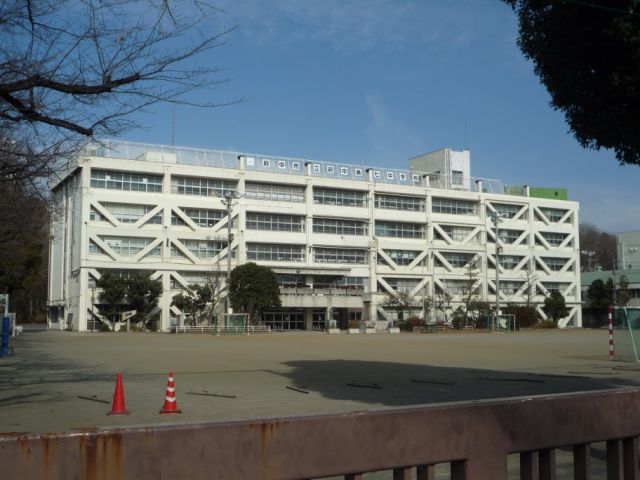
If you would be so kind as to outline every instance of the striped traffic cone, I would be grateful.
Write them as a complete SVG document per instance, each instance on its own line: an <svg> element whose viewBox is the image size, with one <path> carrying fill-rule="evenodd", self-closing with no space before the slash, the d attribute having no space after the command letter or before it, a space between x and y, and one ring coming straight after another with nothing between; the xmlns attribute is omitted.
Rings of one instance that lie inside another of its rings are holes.
<svg viewBox="0 0 640 480"><path fill-rule="evenodd" d="M173 372L169 373L167 388L166 389L166 394L164 404L160 412L161 414L174 413L182 413L180 409L177 408L177 404L176 397Z"/></svg>

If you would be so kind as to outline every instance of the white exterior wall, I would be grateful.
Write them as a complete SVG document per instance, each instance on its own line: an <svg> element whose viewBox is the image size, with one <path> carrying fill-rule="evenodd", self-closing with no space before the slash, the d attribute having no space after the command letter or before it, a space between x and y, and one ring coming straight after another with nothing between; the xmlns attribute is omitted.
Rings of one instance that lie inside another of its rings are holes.
<svg viewBox="0 0 640 480"><path fill-rule="evenodd" d="M617 246L617 268L621 270L636 269L640 268L640 231L636 231L632 232L627 232L616 234Z"/></svg>
<svg viewBox="0 0 640 480"><path fill-rule="evenodd" d="M532 299L535 305L541 305L550 282L562 283L562 291L571 309L571 315L560 322L561 326L581 326L579 274L578 206L575 202L434 188L423 185L398 185L375 182L372 176L364 180L317 177L307 173L298 175L242 169L242 161L238 162L239 168L219 168L185 165L150 154L143 159L133 160L88 156L78 160L80 169L59 181L53 188L64 208L52 225L50 284L50 306L64 306L65 326L85 332L92 307L91 278L99 278L102 269L149 270L162 281L164 292L159 302L162 330L169 330L171 317L181 313L170 306L172 297L180 291L170 289L171 279L185 286L189 283L178 272L226 272L227 249L210 259L199 258L184 248L184 258L172 257L169 242L180 246L180 240L226 239L227 226L225 217L212 228L199 227L185 215L181 208L226 210L219 197L171 194L171 175L224 179L238 182L238 190L243 193L245 181L305 186L305 203L240 198L232 213L235 219L232 266L246 262L246 244L250 242L305 245L304 262L257 262L279 272L300 275L305 281L323 272L350 277L366 277L363 296L341 298L306 295L283 297L283 307L308 309L334 307L367 311L362 315L383 328L387 325L382 303L393 290L387 280L391 278L413 279L417 282L411 293L417 298L447 289L447 280L468 280L467 268L450 265L445 259L447 252L469 252L476 255L481 268L477 278L479 299L495 303L495 242L490 215L496 202L520 206L518 213L500 223L500 229L517 230L521 232L516 240L508 244L500 241L501 255L519 255L523 260L514 268L500 270L500 282L526 281L528 268L532 270L538 293ZM153 193L91 188L91 168L163 177L162 193ZM305 231L300 233L247 230L246 212L276 213L305 216ZM368 263L363 265L315 263L312 251L318 246L360 248L369 250ZM320 205L313 202L313 187L366 191L369 203L363 207ZM313 233L313 217L341 218L368 221L368 235L356 236ZM425 237L418 239L375 236L375 221L406 222L424 225ZM383 193L423 198L425 202L425 211L408 211L374 208L374 195ZM143 237L152 239L151 243L134 257L120 256L102 240L101 236ZM149 213L134 224L120 223L104 206L105 202L153 206ZM432 213L433 198L471 201L478 206L473 215ZM391 263L385 249L411 250L421 252L409 266ZM501 304L526 302L526 289L501 294ZM469 228L466 238L451 238L445 233L446 225ZM542 235L543 231L567 235L560 245L550 245ZM543 212L546 207L566 211L561 219L552 222ZM566 258L566 264L558 271L550 269L543 259ZM172 211L185 220L186 226L171 226ZM89 254L90 239L104 250L105 254ZM101 213L107 221L90 220L91 207ZM162 214L162 224L144 224L157 213ZM159 244L162 252L160 257L145 256ZM454 295L454 303L461 300L461 295ZM378 256L387 263L378 265Z"/></svg>
<svg viewBox="0 0 640 480"><path fill-rule="evenodd" d="M428 174L437 173L439 178L433 179L434 185L448 189L472 191L470 151L466 150L460 151L456 151L449 148L444 148L439 150L425 154L409 159L409 168L413 171L428 173Z"/></svg>

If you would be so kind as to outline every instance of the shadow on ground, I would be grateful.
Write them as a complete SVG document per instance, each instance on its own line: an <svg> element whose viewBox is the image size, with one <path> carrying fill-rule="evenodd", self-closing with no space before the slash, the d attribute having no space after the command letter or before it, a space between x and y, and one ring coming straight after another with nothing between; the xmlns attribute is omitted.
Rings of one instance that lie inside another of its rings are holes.
<svg viewBox="0 0 640 480"><path fill-rule="evenodd" d="M379 405L398 406L439 402L463 401L509 397L552 394L637 386L636 382L610 376L606 378L595 378L579 375L554 375L474 369L382 362L343 360L323 361L295 361L285 363L293 369L284 375L290 379L292 386L310 392L315 392L329 399L355 401Z"/></svg>
<svg viewBox="0 0 640 480"><path fill-rule="evenodd" d="M37 343L30 341L29 337L38 333L30 331L21 342L19 355L10 356L0 360L0 407L12 406L19 406L29 404L41 404L48 401L65 400L71 397L66 386L71 383L82 382L113 382L114 375L100 373L88 358L86 365L78 367L77 362L54 359L49 355L42 352Z"/></svg>

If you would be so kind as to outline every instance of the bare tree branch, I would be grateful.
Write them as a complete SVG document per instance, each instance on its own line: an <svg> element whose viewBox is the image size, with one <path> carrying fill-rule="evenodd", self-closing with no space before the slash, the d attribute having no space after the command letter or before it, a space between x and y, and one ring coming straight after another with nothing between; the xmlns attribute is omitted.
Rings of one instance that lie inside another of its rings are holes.
<svg viewBox="0 0 640 480"><path fill-rule="evenodd" d="M37 2L30 0L6 0L0 3L0 32L4 40L0 45L0 135L24 145L28 138L37 143L26 150L41 158L28 160L23 151L11 153L10 160L0 159L0 183L6 178L4 171L43 174L54 160L52 153L59 154L76 149L88 137L117 134L134 125L129 115L161 102L203 107L229 105L242 100L217 101L206 92L228 80L220 77L222 68L204 63L204 54L222 45L235 27L212 29L211 20L223 12L204 0L52 0ZM17 163L32 161L35 168L18 167ZM42 144L44 137L53 148L47 150ZM197 89L200 93L197 98L192 95Z"/></svg>

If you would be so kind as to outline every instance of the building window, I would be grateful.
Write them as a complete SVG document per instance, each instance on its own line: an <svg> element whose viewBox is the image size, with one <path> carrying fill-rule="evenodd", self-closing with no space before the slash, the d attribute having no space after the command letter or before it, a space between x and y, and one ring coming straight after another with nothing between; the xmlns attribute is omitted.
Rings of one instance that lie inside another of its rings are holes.
<svg viewBox="0 0 640 480"><path fill-rule="evenodd" d="M219 254L227 246L227 242L215 241L193 240L180 240L181 243L194 255L199 258L212 258ZM184 255L174 246L172 246L172 256L182 257Z"/></svg>
<svg viewBox="0 0 640 480"><path fill-rule="evenodd" d="M305 321L304 320L304 312L300 311L289 311L285 312L263 312L261 318L261 322L269 326L273 331L296 330L304 330Z"/></svg>
<svg viewBox="0 0 640 480"><path fill-rule="evenodd" d="M553 282L541 282L545 289L550 293L555 291L556 292L562 293L564 295L565 290L571 285L569 283Z"/></svg>
<svg viewBox="0 0 640 480"><path fill-rule="evenodd" d="M315 247L313 260L318 263L335 263L358 264L367 264L367 250L361 249L351 249L329 248Z"/></svg>
<svg viewBox="0 0 640 480"><path fill-rule="evenodd" d="M279 184L258 183L246 182L245 187L245 197L250 199L276 201L303 203L305 200L304 191L304 187Z"/></svg>
<svg viewBox="0 0 640 480"><path fill-rule="evenodd" d="M519 230L505 229L498 229L498 236L501 241L506 244L512 244L516 242L520 237L523 231Z"/></svg>
<svg viewBox="0 0 640 480"><path fill-rule="evenodd" d="M565 265L568 259L567 258L547 257L540 257L551 271L560 271Z"/></svg>
<svg viewBox="0 0 640 480"><path fill-rule="evenodd" d="M226 217L226 212L218 210L181 207L181 210L199 227L212 227L224 218ZM172 218L172 224L179 225L184 225L184 221L180 224L178 221L174 224ZM176 216L176 220L181 220Z"/></svg>
<svg viewBox="0 0 640 480"><path fill-rule="evenodd" d="M546 216L549 221L555 223L559 222L564 217L568 210L540 207L540 211Z"/></svg>
<svg viewBox="0 0 640 480"><path fill-rule="evenodd" d="M339 277L335 282L335 286L341 286L357 288L362 289L364 288L364 284L365 278L363 277Z"/></svg>
<svg viewBox="0 0 640 480"><path fill-rule="evenodd" d="M153 192L162 192L162 176L158 175L137 174L128 172L122 172L91 169L91 187L104 189L130 191Z"/></svg>
<svg viewBox="0 0 640 480"><path fill-rule="evenodd" d="M303 245L266 244L262 243L247 243L247 260L264 261L297 262L304 262L305 258L305 246Z"/></svg>
<svg viewBox="0 0 640 480"><path fill-rule="evenodd" d="M432 200L432 212L435 213L447 214L464 215L477 215L477 202L446 198L434 197Z"/></svg>
<svg viewBox="0 0 640 480"><path fill-rule="evenodd" d="M398 222L375 221L375 235L382 237L407 238L419 239L424 238L425 225L421 224Z"/></svg>
<svg viewBox="0 0 640 480"><path fill-rule="evenodd" d="M185 195L208 196L217 196L219 192L222 195L236 191L236 182L227 180L205 178L193 177L172 176L171 181L171 193Z"/></svg>
<svg viewBox="0 0 640 480"><path fill-rule="evenodd" d="M402 266L406 266L412 263L417 257L421 252L412 250L386 250L385 248L384 252L391 258L396 265ZM378 264L386 264L382 256L378 255Z"/></svg>
<svg viewBox="0 0 640 480"><path fill-rule="evenodd" d="M464 183L464 171L452 170L452 176L451 174L452 181L452 185L455 186L462 186Z"/></svg>
<svg viewBox="0 0 640 480"><path fill-rule="evenodd" d="M155 240L154 238L132 237L101 236L100 239L116 253L123 256L134 256L144 249L147 245ZM161 246L160 244L152 250L148 255L155 256L160 255L160 250Z"/></svg>
<svg viewBox="0 0 640 480"><path fill-rule="evenodd" d="M499 213L500 217L505 218L511 218L515 217L522 208L522 205L501 203L492 203L493 208ZM490 217L492 216L493 212L487 209L487 216ZM523 219L527 219L524 216Z"/></svg>
<svg viewBox="0 0 640 480"><path fill-rule="evenodd" d="M248 212L246 219L246 228L250 230L274 231L295 232L304 232L305 217L301 216L284 215L264 213Z"/></svg>
<svg viewBox="0 0 640 480"><path fill-rule="evenodd" d="M224 277L216 275L215 273L207 272L199 272L179 271L178 273L188 285L198 285L203 286L208 284L215 289L219 288L222 283L224 283ZM176 280L171 276L171 289L182 289L183 287L181 283Z"/></svg>
<svg viewBox="0 0 640 480"><path fill-rule="evenodd" d="M413 290L419 283L421 279L415 278L388 278L384 277L384 279L389 286L395 291L400 292L409 292Z"/></svg>
<svg viewBox="0 0 640 480"><path fill-rule="evenodd" d="M509 280L505 281L501 280L500 283L500 292L504 294L511 295L515 294L524 286L524 281L513 281Z"/></svg>
<svg viewBox="0 0 640 480"><path fill-rule="evenodd" d="M444 291L451 294L458 295L466 295L473 286L475 282L468 280L459 280L447 279L442 282L444 286Z"/></svg>
<svg viewBox="0 0 640 480"><path fill-rule="evenodd" d="M473 227L460 226L452 225L439 225L440 228L449 236L451 240L456 242L460 242L464 241L467 237L474 229ZM440 240L444 240L444 239L435 228L434 230L436 237ZM473 242L477 240L477 236L471 240Z"/></svg>
<svg viewBox="0 0 640 480"><path fill-rule="evenodd" d="M174 213L172 212L171 218L171 222L172 226L186 226L186 222L181 218Z"/></svg>
<svg viewBox="0 0 640 480"><path fill-rule="evenodd" d="M361 207L366 206L367 193L362 191L330 189L327 188L313 187L313 198L315 204L330 205L342 206Z"/></svg>
<svg viewBox="0 0 640 480"><path fill-rule="evenodd" d="M502 267L507 270L512 270L517 267L524 257L515 255L499 255L499 262Z"/></svg>
<svg viewBox="0 0 640 480"><path fill-rule="evenodd" d="M323 218L313 218L313 232L318 233L344 235L354 235L361 236L368 234L367 221L341 219Z"/></svg>
<svg viewBox="0 0 640 480"><path fill-rule="evenodd" d="M439 252L442 256L452 267L457 268L461 268L465 267L469 264L476 254L464 252Z"/></svg>
<svg viewBox="0 0 640 480"><path fill-rule="evenodd" d="M425 198L380 194L375 194L375 208L384 209L408 211L425 211Z"/></svg>
<svg viewBox="0 0 640 480"><path fill-rule="evenodd" d="M100 255L104 254L103 250L92 240L89 240L89 254Z"/></svg>
<svg viewBox="0 0 640 480"><path fill-rule="evenodd" d="M90 215L89 217L90 221L101 222L105 222L107 221L105 217L102 214L92 207L91 207L90 211Z"/></svg>
<svg viewBox="0 0 640 480"><path fill-rule="evenodd" d="M121 203L104 203L103 205L119 222L127 224L134 224L156 207L152 205L123 204ZM162 224L162 215L159 213L146 222L148 224Z"/></svg>
<svg viewBox="0 0 640 480"><path fill-rule="evenodd" d="M555 232L540 232L541 236L552 246L557 246L561 245L568 236L568 234L561 233Z"/></svg>
<svg viewBox="0 0 640 480"><path fill-rule="evenodd" d="M136 270L114 269L101 269L97 271L102 275L108 273L122 279L128 279L132 278L136 275L141 274L148 275L153 272L146 270Z"/></svg>

